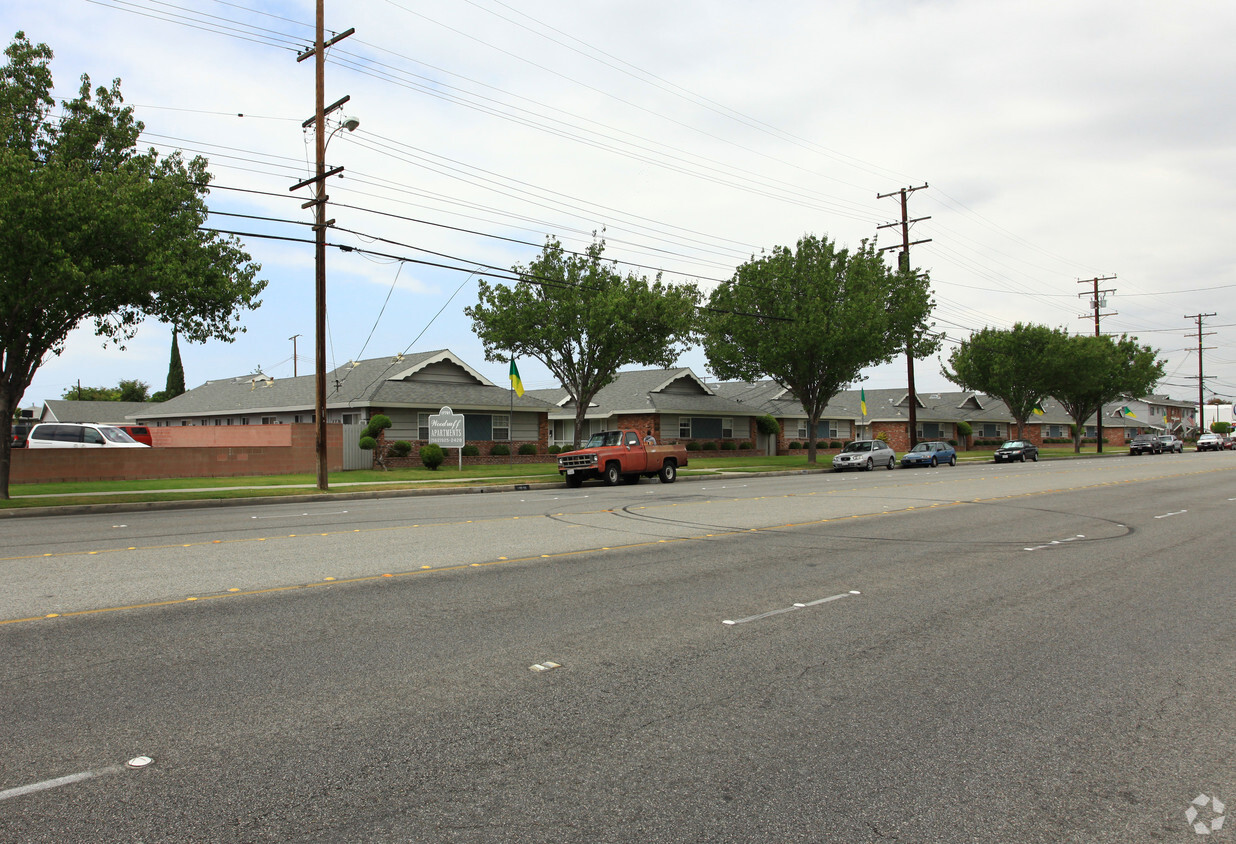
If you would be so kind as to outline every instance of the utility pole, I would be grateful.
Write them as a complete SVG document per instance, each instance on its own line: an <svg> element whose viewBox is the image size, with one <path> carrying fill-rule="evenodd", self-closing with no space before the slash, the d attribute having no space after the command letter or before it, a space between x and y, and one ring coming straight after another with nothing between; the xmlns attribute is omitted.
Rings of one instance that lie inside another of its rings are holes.
<svg viewBox="0 0 1236 844"><path fill-rule="evenodd" d="M1093 284L1093 292L1090 304L1093 311L1094 328L1096 337L1101 336L1100 317L1115 315L1119 312L1100 313L1101 309L1106 307L1106 294L1115 292L1114 289L1099 290L1099 283L1105 281L1116 280L1116 275L1105 277L1099 277L1089 280L1078 280L1078 284ZM1103 449L1102 404L1099 405L1096 415L1096 445L1097 453L1102 453ZM1089 314L1080 314L1079 319L1090 319ZM1079 297L1089 295L1085 293L1080 293Z"/></svg>
<svg viewBox="0 0 1236 844"><path fill-rule="evenodd" d="M293 343L293 354L294 374L294 378L297 377L298 372L297 367L297 338L301 336L299 333L289 338Z"/></svg>
<svg viewBox="0 0 1236 844"><path fill-rule="evenodd" d="M335 221L326 219L326 204L329 198L325 192L325 179L343 171L342 166L326 171L325 154L327 135L325 121L326 115L343 105L351 97L345 97L328 107L324 105L324 69L326 49L355 32L351 28L327 41L324 38L324 0L316 0L315 46L297 55L298 63L312 56L315 60L315 87L316 99L315 116L302 124L304 128L314 123L316 141L315 148L316 176L293 185L290 190L294 191L311 184L315 186L315 198L303 204L302 208L315 207L315 410L317 473L317 488L324 491L328 489L326 426L326 340L325 336L326 314L326 256L325 230Z"/></svg>
<svg viewBox="0 0 1236 844"><path fill-rule="evenodd" d="M1184 319L1193 319L1197 323L1198 361L1199 399L1197 425L1199 433L1203 432L1204 420L1204 383L1203 350L1217 347L1204 347L1202 338L1217 333L1215 332L1203 332L1203 322L1206 317L1214 317L1216 313L1200 313L1195 315L1185 315ZM1188 338L1193 335L1184 335Z"/></svg>
<svg viewBox="0 0 1236 844"><path fill-rule="evenodd" d="M913 223L931 219L931 216L912 219L908 219L908 194L928 187L927 183L917 187L902 188L897 191L877 195L878 200L899 195L901 210L901 223L888 223L877 227L877 229L891 228L900 225L902 232L902 241L900 245L882 248L881 252L899 248L899 271L908 276L910 269L909 246L930 242L930 238L914 241L909 241L909 226ZM914 371L913 336L907 336L906 341L907 375L909 398L909 445L912 449L917 442L917 398Z"/></svg>

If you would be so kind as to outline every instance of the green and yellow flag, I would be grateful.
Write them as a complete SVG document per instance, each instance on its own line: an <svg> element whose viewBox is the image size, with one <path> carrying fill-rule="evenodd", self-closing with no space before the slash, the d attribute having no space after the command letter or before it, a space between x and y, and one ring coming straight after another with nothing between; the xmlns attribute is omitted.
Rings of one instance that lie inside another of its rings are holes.
<svg viewBox="0 0 1236 844"><path fill-rule="evenodd" d="M1134 412L1132 412L1128 406L1123 406L1120 412L1122 416L1129 418L1137 418Z"/></svg>
<svg viewBox="0 0 1236 844"><path fill-rule="evenodd" d="M861 412L864 417L867 415L867 404L865 396L865 389L860 389L860 404Z"/></svg>
<svg viewBox="0 0 1236 844"><path fill-rule="evenodd" d="M510 377L512 388L517 396L522 397L525 392L515 360L512 357L510 365Z"/></svg>
<svg viewBox="0 0 1236 844"><path fill-rule="evenodd" d="M1032 411L1033 415L1038 415L1040 416L1046 414L1040 403L1036 403Z"/></svg>

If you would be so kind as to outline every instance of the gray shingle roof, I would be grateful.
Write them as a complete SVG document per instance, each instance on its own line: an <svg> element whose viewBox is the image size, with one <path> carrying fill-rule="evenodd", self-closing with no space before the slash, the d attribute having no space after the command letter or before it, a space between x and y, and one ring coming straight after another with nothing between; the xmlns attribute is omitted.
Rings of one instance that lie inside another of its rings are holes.
<svg viewBox="0 0 1236 844"><path fill-rule="evenodd" d="M138 415L143 415L151 409L161 407L162 403L98 401L46 400L40 417L40 421L79 422L125 424Z"/></svg>
<svg viewBox="0 0 1236 844"><path fill-rule="evenodd" d="M614 381L598 392L586 414L590 418L607 418L616 414L656 413L661 414L684 414L751 415L760 411L729 398L719 395L690 369L691 368L660 369L620 372ZM562 387L557 389L531 391L539 398L554 405L549 418L571 419L575 417L574 403L565 404L569 394Z"/></svg>
<svg viewBox="0 0 1236 844"><path fill-rule="evenodd" d="M448 350L443 349L397 357L374 358L342 365L326 374L326 404L329 409L410 406L435 409L448 405L454 410L499 410L511 407L513 395L509 387L494 385ZM309 375L286 379L273 379L259 373L210 381L160 405L152 405L142 417L153 419L245 413L251 414L296 411L311 412L315 405L316 376ZM545 403L526 392L523 397L514 397L514 408L524 410L549 410ZM427 376L425 367L438 363L448 364L456 381Z"/></svg>

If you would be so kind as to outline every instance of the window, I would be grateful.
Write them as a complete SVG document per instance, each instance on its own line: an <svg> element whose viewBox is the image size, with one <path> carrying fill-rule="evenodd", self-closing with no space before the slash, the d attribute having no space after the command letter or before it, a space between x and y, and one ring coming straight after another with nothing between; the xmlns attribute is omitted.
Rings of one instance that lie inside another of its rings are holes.
<svg viewBox="0 0 1236 844"><path fill-rule="evenodd" d="M249 421L248 417L241 417L240 420L240 425L245 426L249 425Z"/></svg>
<svg viewBox="0 0 1236 844"><path fill-rule="evenodd" d="M692 435L691 421L691 417L680 417L679 423L680 431L679 436L683 439L691 439Z"/></svg>
<svg viewBox="0 0 1236 844"><path fill-rule="evenodd" d="M428 442L429 438L429 418L431 414L425 412L417 414L418 439L423 442Z"/></svg>
<svg viewBox="0 0 1236 844"><path fill-rule="evenodd" d="M626 434L626 438L625 445L632 447L636 447L641 443L638 434L633 431L628 431Z"/></svg>
<svg viewBox="0 0 1236 844"><path fill-rule="evenodd" d="M801 419L797 421L796 439L803 440L807 439L807 420Z"/></svg>
<svg viewBox="0 0 1236 844"><path fill-rule="evenodd" d="M511 439L510 424L510 417L506 414L496 414L492 416L491 424L492 426L492 439L496 441L505 441Z"/></svg>
<svg viewBox="0 0 1236 844"><path fill-rule="evenodd" d="M262 425L270 425L277 424L277 417L262 417L261 422Z"/></svg>
<svg viewBox="0 0 1236 844"><path fill-rule="evenodd" d="M935 440L945 439L946 435L944 431L944 426L939 423L925 422L918 425L918 439Z"/></svg>
<svg viewBox="0 0 1236 844"><path fill-rule="evenodd" d="M733 423L732 418L722 418L722 431L721 436L727 439L731 439L734 437L733 430Z"/></svg>
<svg viewBox="0 0 1236 844"><path fill-rule="evenodd" d="M976 431L977 435L982 438L999 438L1003 436L1003 426L1001 423L985 422L979 424Z"/></svg>
<svg viewBox="0 0 1236 844"><path fill-rule="evenodd" d="M360 424L360 414L354 413L344 413L341 418L343 424L345 425Z"/></svg>

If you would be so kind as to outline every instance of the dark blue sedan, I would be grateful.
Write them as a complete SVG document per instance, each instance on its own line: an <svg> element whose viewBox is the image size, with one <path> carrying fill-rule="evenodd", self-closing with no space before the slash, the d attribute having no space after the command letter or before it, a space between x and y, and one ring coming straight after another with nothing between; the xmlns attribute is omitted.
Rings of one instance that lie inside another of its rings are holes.
<svg viewBox="0 0 1236 844"><path fill-rule="evenodd" d="M903 468L919 466L928 466L935 467L946 462L949 466L955 466L957 461L956 453L954 447L945 442L932 441L934 442L920 442L902 457L901 464Z"/></svg>

